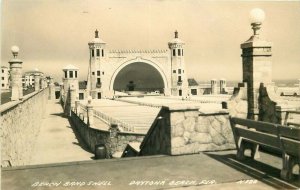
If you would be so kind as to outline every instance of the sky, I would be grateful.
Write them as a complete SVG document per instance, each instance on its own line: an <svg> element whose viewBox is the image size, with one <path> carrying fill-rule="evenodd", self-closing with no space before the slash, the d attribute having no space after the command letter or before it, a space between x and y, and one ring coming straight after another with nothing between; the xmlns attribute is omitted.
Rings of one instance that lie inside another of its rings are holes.
<svg viewBox="0 0 300 190"><path fill-rule="evenodd" d="M23 71L33 70L35 67L60 81L63 76L62 68L69 64L73 64L79 68L79 79L86 79L89 59L88 42L94 38L94 31L98 28L100 36L107 44L107 49L168 49L167 43L174 37L174 31L178 30L179 36L185 43L185 56L186 70L189 78L194 78L199 81L207 81L213 78L242 81L242 64L240 44L247 40L252 34L249 16L249 12L254 8L262 8L265 12L266 18L262 25L261 36L267 40L273 42L273 79L300 79L300 1L226 1L174 0L45 0L3 0L1 7L2 16L1 21L1 65L8 66L8 62L12 57L11 46L16 45L20 48L19 58L23 60Z"/></svg>

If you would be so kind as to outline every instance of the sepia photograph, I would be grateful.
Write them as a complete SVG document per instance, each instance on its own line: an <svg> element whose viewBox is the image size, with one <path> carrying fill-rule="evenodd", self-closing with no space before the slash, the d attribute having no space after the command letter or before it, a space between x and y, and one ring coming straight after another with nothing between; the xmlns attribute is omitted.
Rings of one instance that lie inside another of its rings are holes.
<svg viewBox="0 0 300 190"><path fill-rule="evenodd" d="M1 142L1 190L8 190L159 190L167 189L182 190L224 190L239 189L243 190L300 189L300 1L218 0L1 0L1 100L0 104L1 120L0 134Z"/></svg>

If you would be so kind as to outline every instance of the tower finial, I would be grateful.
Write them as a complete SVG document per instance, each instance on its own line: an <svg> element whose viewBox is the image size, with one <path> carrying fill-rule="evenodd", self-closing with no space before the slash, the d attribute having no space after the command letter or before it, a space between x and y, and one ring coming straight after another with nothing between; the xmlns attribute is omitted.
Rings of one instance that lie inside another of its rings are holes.
<svg viewBox="0 0 300 190"><path fill-rule="evenodd" d="M95 34L95 38L99 38L99 34L97 33L99 33L97 29L96 28Z"/></svg>
<svg viewBox="0 0 300 190"><path fill-rule="evenodd" d="M175 38L178 38L178 31L176 29L175 34Z"/></svg>

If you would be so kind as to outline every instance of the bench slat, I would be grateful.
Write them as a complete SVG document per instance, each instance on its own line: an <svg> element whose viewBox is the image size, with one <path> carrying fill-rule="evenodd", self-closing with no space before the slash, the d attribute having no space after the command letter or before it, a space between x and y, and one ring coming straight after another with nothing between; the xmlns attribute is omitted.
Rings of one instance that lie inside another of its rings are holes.
<svg viewBox="0 0 300 190"><path fill-rule="evenodd" d="M271 134L277 134L277 129L275 124L265 122L257 121L246 119L237 118L233 117L231 119L234 124L245 126L250 128L254 128L259 131L262 131L267 132Z"/></svg>
<svg viewBox="0 0 300 190"><path fill-rule="evenodd" d="M254 141L259 144L271 147L278 149L280 149L280 143L278 137L273 135L267 134L259 131L255 131L238 127L235 128L235 129L238 135L243 138L248 140L249 141Z"/></svg>
<svg viewBox="0 0 300 190"><path fill-rule="evenodd" d="M294 139L299 141L300 139L300 128L293 127L289 126L278 126L279 128L279 132L282 137L285 137Z"/></svg>
<svg viewBox="0 0 300 190"><path fill-rule="evenodd" d="M281 136L281 140L283 147L283 151L284 149L286 153L290 155L294 156L298 158L300 158L300 142L296 140L286 138L282 137Z"/></svg>
<svg viewBox="0 0 300 190"><path fill-rule="evenodd" d="M291 122L287 122L287 123L288 126L292 125L293 126L300 127L300 124L298 123Z"/></svg>

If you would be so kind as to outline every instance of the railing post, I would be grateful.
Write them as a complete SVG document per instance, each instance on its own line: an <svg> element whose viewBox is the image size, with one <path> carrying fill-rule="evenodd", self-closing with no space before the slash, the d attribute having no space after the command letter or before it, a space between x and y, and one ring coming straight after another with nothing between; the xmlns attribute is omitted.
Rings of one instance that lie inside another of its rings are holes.
<svg viewBox="0 0 300 190"><path fill-rule="evenodd" d="M118 135L119 131L118 124L112 123L110 126L110 130L109 128L110 134L110 155L112 155L117 151L118 143Z"/></svg>
<svg viewBox="0 0 300 190"><path fill-rule="evenodd" d="M78 111L79 103L80 102L78 98L78 96L75 101L75 108L74 113L75 111L76 115L78 115Z"/></svg>
<svg viewBox="0 0 300 190"><path fill-rule="evenodd" d="M50 77L49 80L49 86L48 84L49 88L49 94L48 99L54 101L55 99L55 86L53 81L53 77Z"/></svg>
<svg viewBox="0 0 300 190"><path fill-rule="evenodd" d="M92 127L94 124L94 114L93 112L92 99L90 95L88 99L87 110L87 123L89 127Z"/></svg>
<svg viewBox="0 0 300 190"><path fill-rule="evenodd" d="M34 85L35 89L36 92L40 90L40 74L39 73L35 73L34 76L34 83L35 81Z"/></svg>

